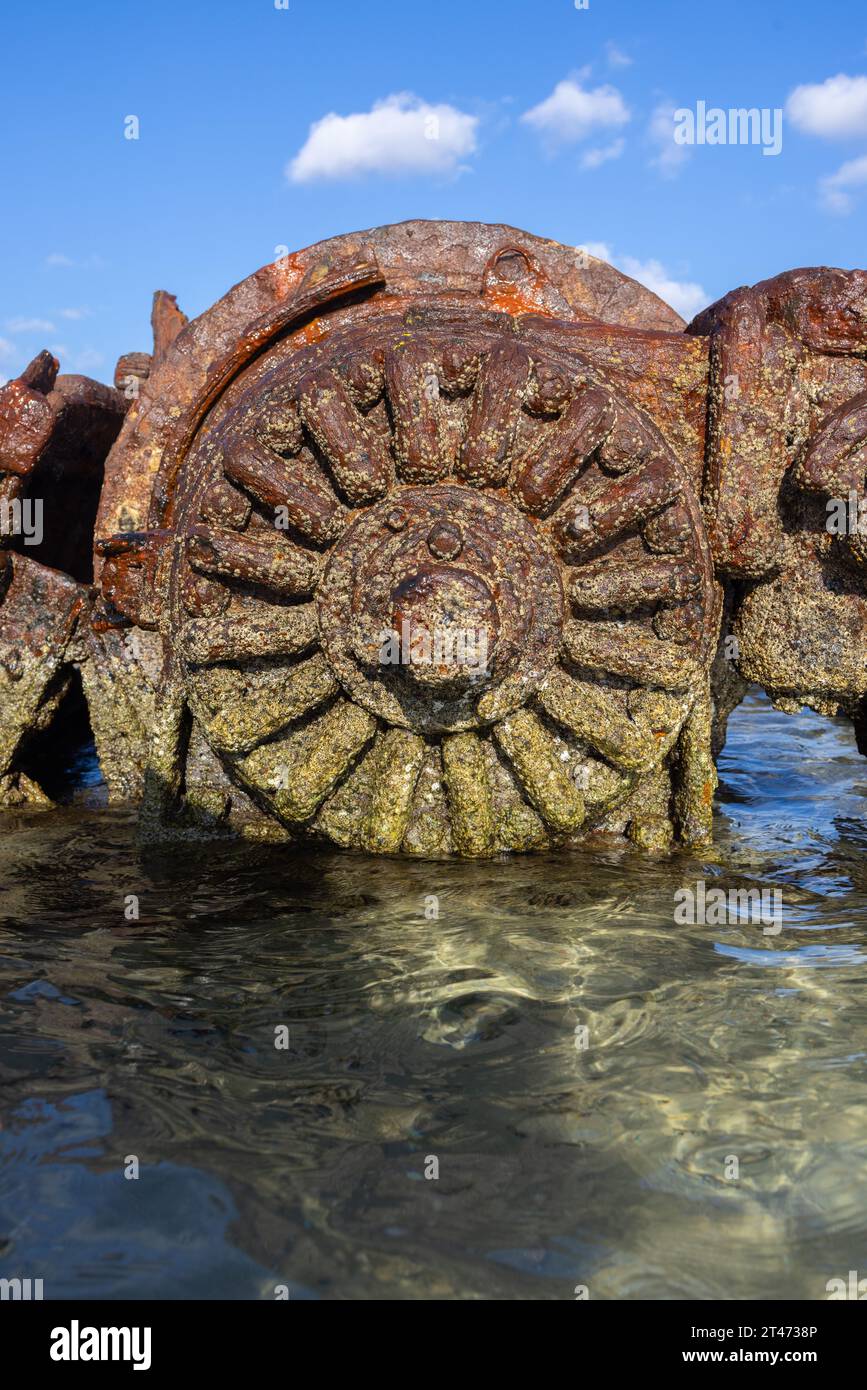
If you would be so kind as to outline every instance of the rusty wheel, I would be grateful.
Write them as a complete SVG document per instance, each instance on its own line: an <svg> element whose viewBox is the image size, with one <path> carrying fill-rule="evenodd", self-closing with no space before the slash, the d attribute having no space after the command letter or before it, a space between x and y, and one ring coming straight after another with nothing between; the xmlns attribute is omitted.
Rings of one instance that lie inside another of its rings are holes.
<svg viewBox="0 0 867 1390"><path fill-rule="evenodd" d="M383 295L321 328L287 335L233 378L176 464L173 482L170 634L177 675L198 730L251 799L287 828L366 850L434 855L482 855L569 842L607 819L668 766L686 725L706 722L706 673L715 640L716 604L697 500L677 459L650 420L571 349L568 324L451 300L396 307ZM690 839L707 820L709 772L686 756L678 793L682 833ZM661 820L668 810L665 792L656 795Z"/></svg>
<svg viewBox="0 0 867 1390"><path fill-rule="evenodd" d="M166 598L154 603L168 648L164 727L157 730L150 780L166 806L189 797L214 754L236 792L217 800L219 818L240 798L271 824L369 851L471 856L569 843L596 828L627 830L641 843L707 838L713 789L707 673L717 640L718 606L699 507L688 476L651 418L574 348L570 307L523 246L495 248L475 293L422 276L392 292L371 251L348 263L314 266L291 295L230 342L165 429L145 537L116 538L105 547L104 591L123 607L130 568L149 571ZM147 604L126 595L126 609L140 621Z"/></svg>

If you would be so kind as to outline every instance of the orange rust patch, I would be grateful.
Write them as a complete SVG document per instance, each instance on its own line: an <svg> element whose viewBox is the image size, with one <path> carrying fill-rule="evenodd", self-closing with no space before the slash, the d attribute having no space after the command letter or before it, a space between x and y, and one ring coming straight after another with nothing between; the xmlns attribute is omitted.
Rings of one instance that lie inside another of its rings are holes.
<svg viewBox="0 0 867 1390"><path fill-rule="evenodd" d="M322 340L326 335L326 329L320 319L316 319L304 325L295 336L297 340L309 345Z"/></svg>
<svg viewBox="0 0 867 1390"><path fill-rule="evenodd" d="M539 314L549 317L554 317L546 306L542 292L542 285L534 285L533 290L538 292L538 298L534 292L528 293L514 284L504 282L496 287L490 286L486 293L486 298L492 308L509 314L514 317L527 313Z"/></svg>
<svg viewBox="0 0 867 1390"><path fill-rule="evenodd" d="M281 298L285 297L297 287L305 272L302 253L296 252L279 259L264 268L268 275L277 296Z"/></svg>

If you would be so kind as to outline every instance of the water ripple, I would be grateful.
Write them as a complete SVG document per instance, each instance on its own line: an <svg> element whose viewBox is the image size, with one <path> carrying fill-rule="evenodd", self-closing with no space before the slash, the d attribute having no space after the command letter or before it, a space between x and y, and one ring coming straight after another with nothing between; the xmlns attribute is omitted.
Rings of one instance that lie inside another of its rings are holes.
<svg viewBox="0 0 867 1390"><path fill-rule="evenodd" d="M659 860L609 848L487 864L427 864L261 846L139 852L129 813L76 810L9 815L0 852L0 1277L43 1277L48 1296L272 1298L279 1282L299 1298L571 1298L586 1284L593 1298L824 1298L827 1278L862 1266L867 1182L867 1038L863 967L867 956L867 774L846 725L806 714L792 721L753 698L735 715L723 761L717 844L712 853ZM724 924L675 925L675 892L700 880L725 891L779 888L785 910L778 936L736 910ZM139 920L123 915L128 894L138 897ZM124 1175L135 1156L140 1178Z"/></svg>

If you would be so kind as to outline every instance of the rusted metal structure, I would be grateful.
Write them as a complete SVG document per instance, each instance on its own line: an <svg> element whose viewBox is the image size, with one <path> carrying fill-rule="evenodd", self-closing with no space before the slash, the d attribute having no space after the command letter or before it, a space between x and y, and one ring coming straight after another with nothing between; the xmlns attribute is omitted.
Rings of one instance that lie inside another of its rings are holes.
<svg viewBox="0 0 867 1390"><path fill-rule="evenodd" d="M79 670L111 798L140 801L146 836L316 836L359 851L473 857L574 843L589 835L624 836L649 849L710 840L715 763L728 715L754 680L781 706L849 714L864 740L867 687L867 524L857 526L867 460L867 273L801 269L726 296L687 326L649 291L585 253L497 225L413 222L334 239L262 268L190 325L168 295L155 298L154 355L121 358L114 390L60 376L46 353L0 392L0 487L11 500L43 487L47 511L74 476L98 481L79 519L94 534L92 570L53 549L31 558L13 536L0 615L0 788L7 802L39 795L21 757L33 730L51 719L71 670ZM855 525L829 527L829 503L854 509Z"/></svg>

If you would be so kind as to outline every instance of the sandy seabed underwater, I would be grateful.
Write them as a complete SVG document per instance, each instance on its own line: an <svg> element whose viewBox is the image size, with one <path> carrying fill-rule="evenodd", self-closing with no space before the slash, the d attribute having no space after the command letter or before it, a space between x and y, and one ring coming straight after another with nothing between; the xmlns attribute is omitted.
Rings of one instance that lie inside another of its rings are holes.
<svg viewBox="0 0 867 1390"><path fill-rule="evenodd" d="M281 1284L293 1299L572 1299L579 1284L595 1299L827 1299L826 1282L867 1264L867 772L847 722L784 716L754 695L734 715L721 763L715 850L654 860L632 851L597 850L478 864L409 862L285 848L214 845L143 854L135 845L133 813L76 807L6 816L0 848L0 1277L43 1278L45 1297L272 1299ZM781 890L782 931L768 936L758 923L674 925L675 892L702 879L708 888ZM139 898L139 920L124 918L127 895Z"/></svg>

